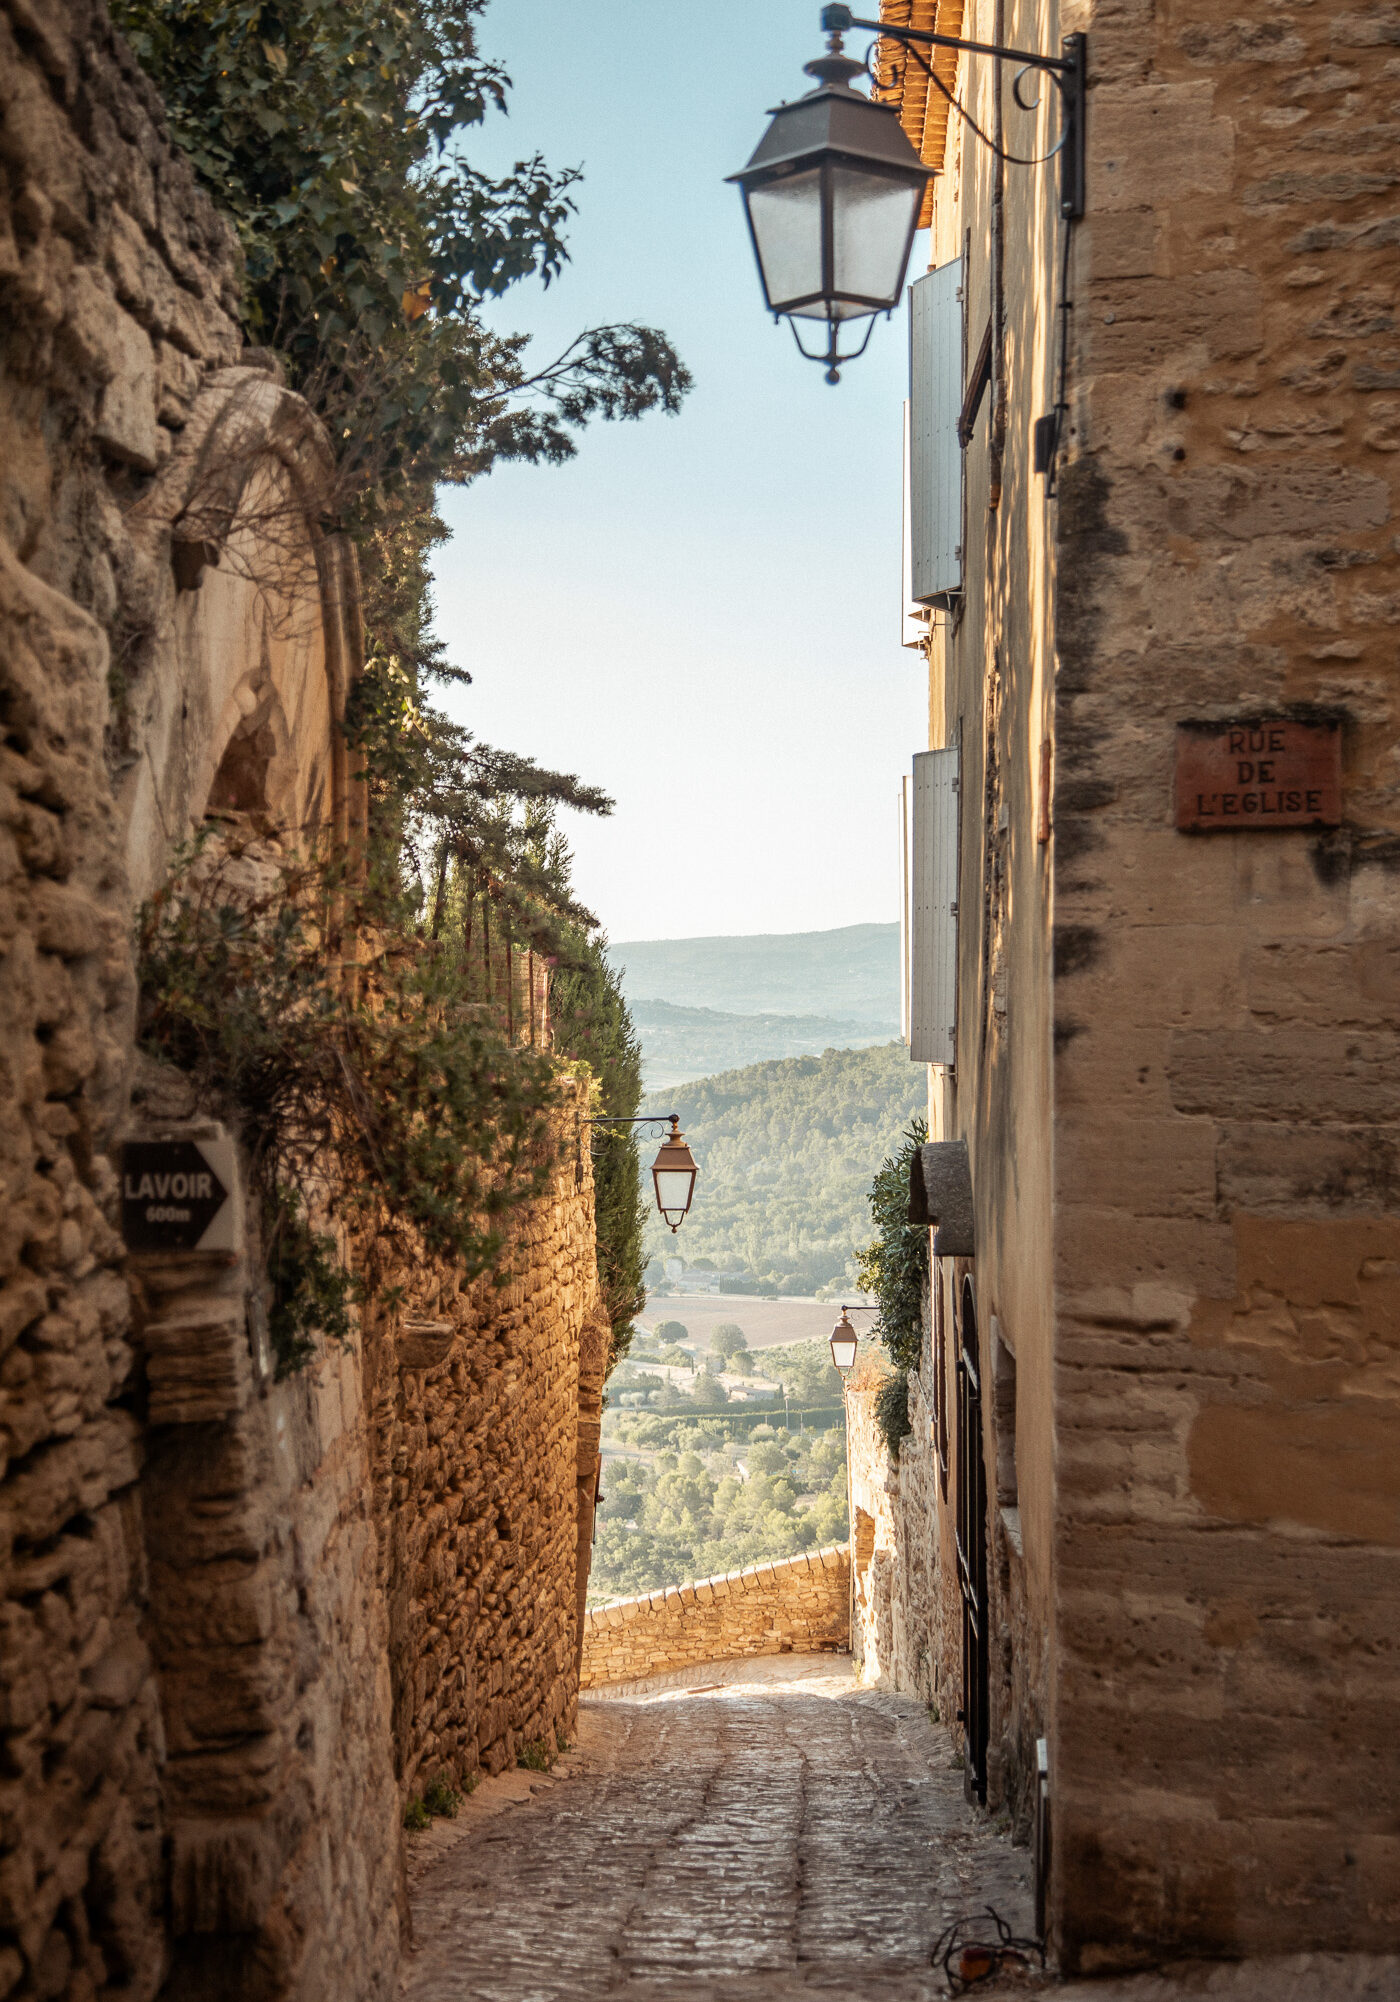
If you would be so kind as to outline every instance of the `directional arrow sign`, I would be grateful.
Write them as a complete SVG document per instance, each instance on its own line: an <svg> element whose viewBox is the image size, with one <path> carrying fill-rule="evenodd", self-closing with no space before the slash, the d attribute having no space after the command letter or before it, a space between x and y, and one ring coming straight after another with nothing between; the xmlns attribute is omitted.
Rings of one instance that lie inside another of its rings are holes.
<svg viewBox="0 0 1400 2002"><path fill-rule="evenodd" d="M122 1174L123 1235L128 1249L136 1251L232 1250L233 1207L230 1198L235 1170L232 1145L228 1140L174 1141L128 1143L123 1149Z"/></svg>

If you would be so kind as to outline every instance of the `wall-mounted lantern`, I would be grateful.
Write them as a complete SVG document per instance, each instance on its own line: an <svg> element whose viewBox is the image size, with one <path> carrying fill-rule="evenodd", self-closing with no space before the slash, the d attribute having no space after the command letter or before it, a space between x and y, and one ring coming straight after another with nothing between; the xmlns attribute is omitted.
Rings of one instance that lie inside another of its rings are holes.
<svg viewBox="0 0 1400 2002"><path fill-rule="evenodd" d="M744 170L728 178L740 187L767 305L775 318L788 317L801 353L826 363L828 382L837 383L841 364L864 353L877 313L890 313L902 296L906 268L930 172L907 139L893 108L875 103L852 87L865 66L842 55L840 33L830 34L828 54L804 66L818 87L793 103L775 108L768 128ZM826 322L827 351L816 355L802 345L799 321ZM837 350L841 325L864 317L868 323L860 347L842 356Z"/></svg>
<svg viewBox="0 0 1400 2002"><path fill-rule="evenodd" d="M578 1121L580 1132L584 1125L609 1131L636 1127L669 1128L651 1168L658 1211L673 1233L677 1232L692 1203L698 1166L679 1126L679 1116L674 1114L625 1117L592 1117Z"/></svg>
<svg viewBox="0 0 1400 2002"><path fill-rule="evenodd" d="M841 365L864 354L876 316L898 305L927 183L933 176L905 135L893 106L872 101L852 87L868 67L842 55L844 33L857 29L900 44L933 77L924 47L944 47L1008 60L1049 75L1059 91L1062 115L1061 136L1045 158L1062 157L1061 215L1071 220L1083 214L1086 41L1082 33L1065 37L1058 57L855 17L849 6L832 4L820 13L829 53L804 66L818 88L772 111L768 128L744 169L728 178L741 189L766 301L775 318L788 317L803 356L826 364L826 381L837 383ZM862 344L844 355L837 351L841 325L863 318L868 320ZM828 333L825 353L804 348L798 322L826 322ZM955 100L954 107L986 145L994 144ZM1018 105L1031 110L1020 95L1020 75L1011 86Z"/></svg>
<svg viewBox="0 0 1400 2002"><path fill-rule="evenodd" d="M847 1310L843 1305L840 1318L832 1329L830 1343L833 1365L844 1375L854 1366L858 1345L858 1335L848 1316Z"/></svg>
<svg viewBox="0 0 1400 2002"><path fill-rule="evenodd" d="M677 1115L670 1115L671 1131L663 1141L652 1167L658 1211L673 1233L677 1232L691 1205L698 1168L690 1149L681 1132Z"/></svg>
<svg viewBox="0 0 1400 2002"><path fill-rule="evenodd" d="M854 1367L858 1346L858 1335L849 1317L852 1312L880 1313L879 1307L857 1307L853 1309L842 1305L840 1317L831 1332L830 1342L833 1365L844 1377Z"/></svg>

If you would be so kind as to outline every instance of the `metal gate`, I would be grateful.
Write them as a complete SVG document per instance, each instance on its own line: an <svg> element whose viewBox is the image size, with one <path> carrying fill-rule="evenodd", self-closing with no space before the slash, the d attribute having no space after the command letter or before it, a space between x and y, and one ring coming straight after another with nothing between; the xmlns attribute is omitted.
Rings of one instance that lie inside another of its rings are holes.
<svg viewBox="0 0 1400 2002"><path fill-rule="evenodd" d="M958 1323L957 1387L957 1473L956 1554L962 1610L965 1792L969 1800L985 1803L987 1750L989 1737L989 1658L986 1517L986 1488L977 1325L972 1280L964 1279Z"/></svg>

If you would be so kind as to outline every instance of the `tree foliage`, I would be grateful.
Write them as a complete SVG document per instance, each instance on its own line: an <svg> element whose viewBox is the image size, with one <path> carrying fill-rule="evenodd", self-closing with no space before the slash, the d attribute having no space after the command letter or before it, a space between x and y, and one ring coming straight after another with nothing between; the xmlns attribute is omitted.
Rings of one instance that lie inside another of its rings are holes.
<svg viewBox="0 0 1400 2002"><path fill-rule="evenodd" d="M710 1419L691 1425L675 1423L669 1444L649 1458L608 1461L589 1594L594 1602L702 1578L845 1540L847 1532L844 1432L757 1435L728 1430L724 1422ZM657 1423L623 1416L612 1422L619 1438Z"/></svg>
<svg viewBox="0 0 1400 2002"><path fill-rule="evenodd" d="M908 1223L909 1179L914 1154L927 1138L927 1122L917 1116L908 1127L898 1151L884 1159L871 1184L868 1201L877 1234L861 1254L858 1276L862 1287L876 1297L880 1311L875 1331L900 1370L918 1366L922 1352L924 1303L929 1281L928 1230Z"/></svg>
<svg viewBox="0 0 1400 2002"><path fill-rule="evenodd" d="M633 324L584 330L562 355L535 366L526 337L492 332L480 307L532 274L548 282L562 268L578 170L551 168L536 154L496 179L471 165L466 139L491 111L505 109L509 79L478 50L476 27L485 0L113 0L113 16L162 94L173 133L215 202L234 222L246 256L245 332L283 355L291 381L326 423L338 466L327 507L359 540L369 654L355 719L383 808L410 796L423 811L466 745L425 696L432 679L465 679L432 632L428 558L446 533L434 507L438 484L469 482L503 459L559 462L574 454L578 429L592 418L627 419L678 409L691 378L661 332Z"/></svg>

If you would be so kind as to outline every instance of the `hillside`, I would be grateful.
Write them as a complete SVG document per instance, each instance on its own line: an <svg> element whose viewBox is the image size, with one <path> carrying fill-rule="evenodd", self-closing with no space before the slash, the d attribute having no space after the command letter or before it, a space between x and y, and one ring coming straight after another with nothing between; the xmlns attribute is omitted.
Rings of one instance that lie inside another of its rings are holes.
<svg viewBox="0 0 1400 2002"><path fill-rule="evenodd" d="M660 1000L676 1008L716 1010L729 1014L831 1017L897 1036L899 1021L899 925L866 923L823 932L616 942L609 948L629 1003Z"/></svg>
<svg viewBox="0 0 1400 2002"><path fill-rule="evenodd" d="M910 1062L905 1047L896 1042L861 1050L842 1050L760 1063L677 1087L665 1094L664 1109L678 1112L701 1168L694 1208L675 1238L652 1213L646 1244L652 1255L681 1256L689 1266L704 1258L723 1271L746 1275L743 1284L758 1290L808 1294L842 1279L855 1253L872 1235L866 1197L873 1175L910 1121L926 1105L926 1073ZM664 1102L655 1096L643 1103L660 1109Z"/></svg>
<svg viewBox="0 0 1400 2002"><path fill-rule="evenodd" d="M863 1047L889 1039L890 1027L815 1015L733 1014L705 1007L679 1006L652 998L630 1001L629 1009L643 1049L644 1079L649 1089L665 1089L681 1080L694 1080L721 1071L775 1058L818 1054L827 1048Z"/></svg>

